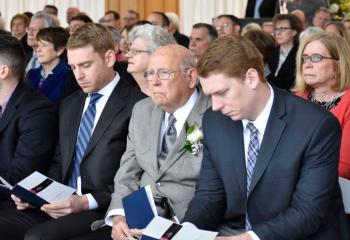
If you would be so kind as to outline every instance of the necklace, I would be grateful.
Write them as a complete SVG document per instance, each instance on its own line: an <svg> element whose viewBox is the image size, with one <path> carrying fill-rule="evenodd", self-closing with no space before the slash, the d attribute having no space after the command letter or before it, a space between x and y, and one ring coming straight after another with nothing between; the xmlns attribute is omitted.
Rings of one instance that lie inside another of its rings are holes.
<svg viewBox="0 0 350 240"><path fill-rule="evenodd" d="M316 93L312 92L308 95L308 98L310 101L315 103L321 106L327 110L330 110L336 106L337 106L341 99L344 93L340 92L337 92L329 98L331 100L326 101L327 98L322 97L319 97L319 101L317 98L316 100L315 94Z"/></svg>

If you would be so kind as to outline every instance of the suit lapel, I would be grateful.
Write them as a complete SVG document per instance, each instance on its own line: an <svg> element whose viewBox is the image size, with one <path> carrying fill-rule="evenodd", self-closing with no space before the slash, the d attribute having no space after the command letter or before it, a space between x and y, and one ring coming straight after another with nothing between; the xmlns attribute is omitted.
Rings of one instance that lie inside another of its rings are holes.
<svg viewBox="0 0 350 240"><path fill-rule="evenodd" d="M256 163L250 188L250 192L252 192L255 186L256 186L263 174L270 161L277 146L284 130L286 126L286 123L280 119L285 113L285 104L284 99L279 90L274 88L274 100L272 108L270 114L269 118L261 145Z"/></svg>
<svg viewBox="0 0 350 240"><path fill-rule="evenodd" d="M66 164L63 164L63 171L65 174L68 170L70 166L71 161L74 159L75 149L77 136L79 129L80 123L85 102L87 95L80 90L78 91L81 91L76 101L71 101L70 105L65 107L69 107L71 110L67 123L70 123L66 126L74 130L67 142L66 141L68 152L68 158L63 160L67 160ZM70 127L73 126L72 128Z"/></svg>
<svg viewBox="0 0 350 240"><path fill-rule="evenodd" d="M5 129L8 124L11 120L15 114L17 110L17 108L21 101L23 97L24 93L25 90L23 85L20 82L18 85L12 94L12 95L10 98L8 103L2 116L0 119L0 134L4 128Z"/></svg>
<svg viewBox="0 0 350 240"><path fill-rule="evenodd" d="M155 106L152 112L152 118L151 116L152 121L150 135L150 145L151 143L150 150L151 155L150 162L151 166L152 165L155 172L159 172L158 161L158 156L161 150L161 146L159 145L160 139L160 133L163 117L164 119L164 111L160 108L157 106Z"/></svg>
<svg viewBox="0 0 350 240"><path fill-rule="evenodd" d="M129 89L127 85L123 82L124 81L120 79L117 85L112 92L104 108L91 137L84 154L82 161L85 159L98 142L110 125L114 119L124 107L126 103L123 99L124 97L129 95Z"/></svg>
<svg viewBox="0 0 350 240"><path fill-rule="evenodd" d="M223 178L228 179L232 179L236 178L242 195L242 198L245 199L247 195L247 189L245 157L244 149L243 130L242 121L232 121L231 118L225 116L221 114L220 117L224 120L219 120L215 126L218 128L217 137L214 137L218 143L218 153L223 160L222 164L224 164L224 169L222 172ZM220 160L214 159L212 161L222 161Z"/></svg>
<svg viewBox="0 0 350 240"><path fill-rule="evenodd" d="M185 128L183 127L175 143L175 145L172 151L170 152L165 160L165 162L159 170L158 177L158 179L161 178L163 174L167 171L169 167L175 163L186 151L185 149L182 149L184 145L186 133L185 132ZM202 126L202 119L203 115L206 110L210 105L210 99L204 96L204 94L200 91L198 98L186 121L191 125L196 124L200 129Z"/></svg>

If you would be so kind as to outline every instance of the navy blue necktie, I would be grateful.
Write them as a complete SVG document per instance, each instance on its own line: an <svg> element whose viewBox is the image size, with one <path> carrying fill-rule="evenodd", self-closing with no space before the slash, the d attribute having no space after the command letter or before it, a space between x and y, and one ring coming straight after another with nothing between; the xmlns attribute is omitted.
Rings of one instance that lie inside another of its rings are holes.
<svg viewBox="0 0 350 240"><path fill-rule="evenodd" d="M88 107L84 113L80 123L76 144L74 161L70 179L69 180L69 186L76 188L77 186L77 180L80 175L80 165L91 136L92 131L94 123L96 113L96 109L95 102L103 95L96 93L91 93L90 96L90 101Z"/></svg>
<svg viewBox="0 0 350 240"><path fill-rule="evenodd" d="M247 176L247 196L249 195L250 187L254 169L259 150L258 133L258 131L254 124L250 122L248 122L247 127L249 129L250 133L250 139L248 147L247 156L247 162L246 166ZM246 214L246 230L250 230L251 229L251 225L249 221L248 214L247 212Z"/></svg>

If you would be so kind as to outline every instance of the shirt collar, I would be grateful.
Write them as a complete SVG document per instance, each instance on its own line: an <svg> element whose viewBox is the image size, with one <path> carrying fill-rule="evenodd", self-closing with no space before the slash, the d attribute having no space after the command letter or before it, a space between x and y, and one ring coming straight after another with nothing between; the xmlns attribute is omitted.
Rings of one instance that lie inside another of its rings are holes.
<svg viewBox="0 0 350 240"><path fill-rule="evenodd" d="M194 106L199 95L198 91L196 89L192 94L191 96L186 103L174 112L173 114L176 120L176 123L180 124L182 126L187 118L193 107ZM166 112L165 113L165 122L167 123L170 114Z"/></svg>
<svg viewBox="0 0 350 240"><path fill-rule="evenodd" d="M268 121L269 116L271 111L274 98L274 92L272 87L268 84L270 92L270 96L267 102L267 103L262 111L254 121L252 122L257 129L258 129L259 133L263 135ZM246 130L247 124L252 121L250 121L246 119L242 119L242 123L244 128L244 130Z"/></svg>
<svg viewBox="0 0 350 240"><path fill-rule="evenodd" d="M1 99L0 98L1 113L4 113L4 111L12 95L18 84L18 82L13 89L5 96Z"/></svg>
<svg viewBox="0 0 350 240"><path fill-rule="evenodd" d="M109 83L104 87L98 91L96 92L104 96L109 97L112 93L114 89L118 83L120 79L120 77L118 73L116 73L115 78Z"/></svg>

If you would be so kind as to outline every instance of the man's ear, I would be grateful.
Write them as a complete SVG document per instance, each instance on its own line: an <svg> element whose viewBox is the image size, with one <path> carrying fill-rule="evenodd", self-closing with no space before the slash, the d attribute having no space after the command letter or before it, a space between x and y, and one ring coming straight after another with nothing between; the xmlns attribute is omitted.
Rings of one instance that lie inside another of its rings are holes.
<svg viewBox="0 0 350 240"><path fill-rule="evenodd" d="M1 80L5 79L9 77L10 73L11 72L9 67L6 65L0 65L0 79L3 79Z"/></svg>
<svg viewBox="0 0 350 240"><path fill-rule="evenodd" d="M105 60L108 67L113 67L114 64L116 60L115 51L114 51L111 49L109 49L105 54Z"/></svg>
<svg viewBox="0 0 350 240"><path fill-rule="evenodd" d="M236 35L240 35L240 29L241 27L237 24L235 24L234 27L234 32Z"/></svg>
<svg viewBox="0 0 350 240"><path fill-rule="evenodd" d="M251 87L249 88L255 89L258 85L259 81L260 81L258 72L257 71L255 68L249 68L246 73L245 75L245 79L246 83Z"/></svg>
<svg viewBox="0 0 350 240"><path fill-rule="evenodd" d="M197 86L198 80L198 76L197 72L195 68L190 68L186 70L186 74L188 77L188 83L190 88L195 88Z"/></svg>

